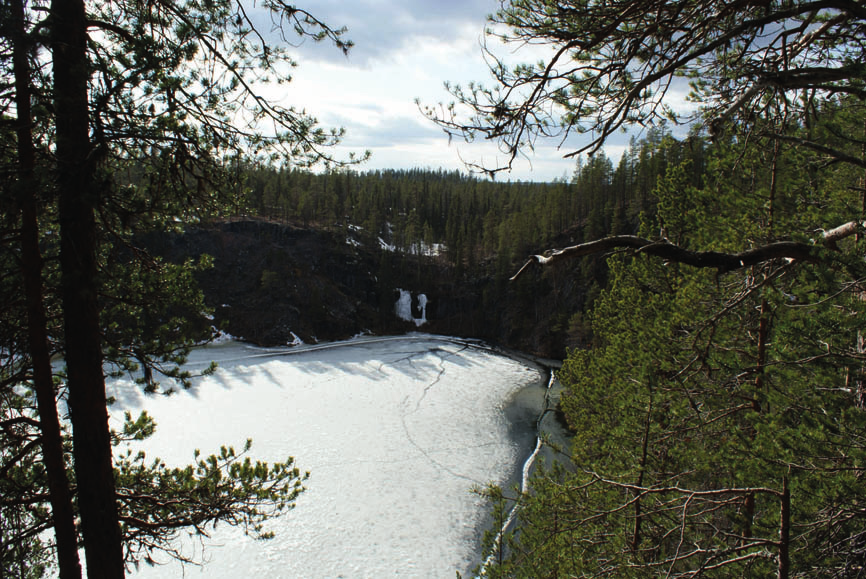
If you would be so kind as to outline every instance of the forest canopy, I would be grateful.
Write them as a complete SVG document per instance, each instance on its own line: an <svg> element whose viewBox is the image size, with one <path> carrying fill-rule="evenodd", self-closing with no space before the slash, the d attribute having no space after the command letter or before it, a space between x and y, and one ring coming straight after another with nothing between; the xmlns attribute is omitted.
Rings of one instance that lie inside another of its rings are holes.
<svg viewBox="0 0 866 579"><path fill-rule="evenodd" d="M568 155L597 152L619 128L687 120L710 140L699 169L690 162L669 165L651 193L654 209L643 213L636 228L530 258L527 264L578 269L581 257L600 252L609 256L610 280L590 310L591 343L570 353L558 376L566 388L561 407L576 436L560 462L537 472L529 492L514 497L520 504L520 525L505 541L494 541L489 576L859 577L866 559L862 492L864 473L864 271L862 239L866 206L865 10L862 2L715 2L687 1L559 2L512 0L494 14L491 34L508 42L548 45L553 56L538 63L509 67L493 59L494 86L454 87L455 103L426 112L452 136L495 139L512 160L538 138L583 133L590 138ZM699 113L684 120L665 97L686 80ZM496 173L508 165L482 168Z"/></svg>
<svg viewBox="0 0 866 579"><path fill-rule="evenodd" d="M104 363L139 373L142 388L158 393L189 381L180 366L191 345L212 335L206 306L192 276L208 262L169 264L136 245L135 233L232 213L395 237L406 253L442 243L444 260L462 275L484 279L487 306L509 291L539 300L536 283L581 289L580 308L553 303L559 314L547 332L568 335L572 347L558 376L566 389L560 408L575 437L558 462L537 470L528 493L490 488L491 496L518 501L520 525L491 542L486 576L665 577L857 577L866 565L866 438L866 297L863 236L866 231L866 7L861 0L715 2L708 0L503 0L490 25L491 38L514 45L544 44L551 58L511 67L489 54L493 84L452 87L454 103L423 110L453 138L495 140L509 159L503 166L474 167L496 175L541 138L587 137L570 151L577 166L571 182L495 184L451 173L337 170L316 174L274 166L287 157L296 165L341 164L329 151L343 136L303 112L262 99L254 87L268 70L287 83L289 55L257 33L245 3L228 0L149 1L9 0L0 13L1 140L0 313L0 530L2 565L36 578L56 561L60 577L80 577L79 542L92 576L121 577L125 567L166 552L181 527L204 533L217 520L256 526L269 515L291 506L305 479L292 460L256 467L229 446L178 471L131 456L112 457L115 442L147 435L155 426L147 416L129 417L122 433L107 429ZM291 4L267 0L261 3L285 32L351 49L344 33ZM605 156L603 146L619 130L635 126L645 129L618 161ZM687 86L694 107L684 114L670 98ZM64 428L57 398L68 404L71 431ZM61 355L68 367L58 374L50 363Z"/></svg>

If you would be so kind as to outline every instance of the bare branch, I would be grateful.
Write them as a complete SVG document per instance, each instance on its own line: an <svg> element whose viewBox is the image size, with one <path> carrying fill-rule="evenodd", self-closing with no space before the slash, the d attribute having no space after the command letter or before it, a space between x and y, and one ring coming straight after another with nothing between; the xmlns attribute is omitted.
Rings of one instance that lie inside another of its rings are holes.
<svg viewBox="0 0 866 579"><path fill-rule="evenodd" d="M545 266L580 257L617 249L630 249L636 252L659 257L667 261L676 262L701 268L714 268L723 273L777 259L788 259L802 261L818 261L815 246L806 243L787 241L773 243L739 253L727 253L712 251L693 251L671 243L667 240L655 241L631 235L620 235L589 242L554 251L548 256L532 255L515 275L509 280L514 281L533 263Z"/></svg>
<svg viewBox="0 0 866 579"><path fill-rule="evenodd" d="M838 241L851 236L866 228L866 221L852 221L824 232L816 244L791 241L780 241L737 253L728 253L713 251L695 251L676 245L665 239L655 241L631 235L612 236L552 251L545 255L532 255L509 281L514 281L524 273L528 267L534 264L545 266L585 256L619 249L632 250L636 253L641 253L661 258L666 261L681 263L695 267L717 269L721 274L778 259L812 262L820 261L819 249L821 245L836 251Z"/></svg>
<svg viewBox="0 0 866 579"><path fill-rule="evenodd" d="M810 89L829 94L863 94L859 84L866 74L862 62L863 45L857 38L862 34L863 6L857 2L835 0L759 5L749 2L698 2L693 5L652 0L637 0L623 3L589 3L578 13L567 3L505 3L491 21L509 27L508 32L488 31L488 35L505 43L551 46L551 56L543 63L509 67L484 47L496 85L491 89L478 85L448 87L457 104L469 110L466 119L459 116L456 105L422 108L422 112L450 136L462 136L468 143L479 137L496 140L506 158L498 167L477 167L490 174L509 169L518 155L533 148L537 137L559 137L561 146L573 132L590 135L587 144L575 146L565 157L598 151L610 135L631 124L648 125L663 119L695 120L697 111L675 113L664 101L676 78L699 78L693 97L703 103L706 116L716 133L736 116L751 124L750 105L765 101L788 101L791 91Z"/></svg>

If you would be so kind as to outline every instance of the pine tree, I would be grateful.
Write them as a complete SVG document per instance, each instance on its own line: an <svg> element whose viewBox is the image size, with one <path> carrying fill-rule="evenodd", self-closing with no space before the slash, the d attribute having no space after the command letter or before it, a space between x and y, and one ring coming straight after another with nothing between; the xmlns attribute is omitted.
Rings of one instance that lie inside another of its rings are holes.
<svg viewBox="0 0 866 579"><path fill-rule="evenodd" d="M251 71L270 70L279 78L276 62L290 62L284 49L248 33L256 27L241 5L233 2L134 2L86 3L82 0L9 2L3 5L3 76L15 90L4 93L4 109L18 113L15 156L4 149L4 163L19 158L3 180L4 211L11 210L9 225L29 230L25 248L59 248L59 283L40 267L39 254L32 253L21 273L26 280L29 308L38 314L40 289L45 320L62 319L62 325L53 329L67 368L63 378L71 420L71 441L78 514L89 576L123 577L125 564L160 548L183 525L199 526L219 520L255 522L292 503L303 478L290 462L251 466L227 450L180 474L131 460L114 464L107 418L103 363L109 359L128 369L140 368L147 388L158 389L158 371L183 383L186 377L177 367L192 342L203 335L202 327L179 322L197 318L186 311L201 308L200 294L191 287L189 272L153 260L136 246L133 234L195 216L199 218L221 211L236 213L238 168L263 158L288 157L299 164L333 160L327 150L340 139L341 130L324 131L307 115L260 98L250 82ZM19 316L9 323L29 328L33 337L22 350L16 333L7 334L0 350L10 353L12 365L3 368L3 424L27 427L25 438L3 439L13 446L33 435L34 424L23 419L31 366L38 374L43 368L45 332L40 318ZM35 378L50 493L55 513L60 570L64 577L79 574L76 560L62 553L77 555L77 537L63 534L61 507L73 504L60 496L48 452L62 443L50 431L55 383L45 397L44 378ZM344 52L352 43L304 10L277 1L265 3L266 11L302 36L332 41ZM44 513L46 473L37 469L21 505L34 513ZM148 510L170 489L200 487L200 496L168 498L165 519L150 520ZM3 470L21 472L37 455L19 451ZM50 184L32 179L34 153L54 180ZM41 516L23 521L25 536L36 537L44 522ZM279 132L263 134L259 123L265 118ZM218 472L229 475L224 486L209 484ZM4 279L16 279L9 269L16 261L4 259ZM236 115L234 104L243 104L248 116ZM27 556L41 556L35 547Z"/></svg>

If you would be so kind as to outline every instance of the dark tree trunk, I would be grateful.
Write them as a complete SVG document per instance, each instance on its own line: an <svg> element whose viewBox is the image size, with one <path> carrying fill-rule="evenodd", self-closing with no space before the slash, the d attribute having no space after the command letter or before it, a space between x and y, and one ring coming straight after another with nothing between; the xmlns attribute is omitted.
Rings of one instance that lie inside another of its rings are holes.
<svg viewBox="0 0 866 579"><path fill-rule="evenodd" d="M777 579L788 579L790 574L790 531L791 521L790 498L790 491L788 477L783 477L783 488L781 500L779 540L778 568Z"/></svg>
<svg viewBox="0 0 866 579"><path fill-rule="evenodd" d="M88 577L111 578L124 576L123 553L117 509L103 372L97 291L97 228L95 216L99 193L95 180L95 152L89 136L88 82L89 78L85 8L83 0L52 0L51 9L57 167L61 248L61 291L63 308L69 399L73 437L73 453Z"/></svg>
<svg viewBox="0 0 866 579"><path fill-rule="evenodd" d="M43 460L46 469L57 548L58 573L61 579L81 577L71 494L66 473L60 426L55 397L48 343L47 321L44 306L42 272L43 261L39 246L39 231L37 215L36 186L34 177L35 153L32 136L30 68L30 50L25 27L23 0L14 0L11 4L14 31L13 52L17 115L16 130L19 166L19 190L22 220L21 242L22 256L22 270L28 322L28 338L33 367L33 383L36 394L40 423Z"/></svg>

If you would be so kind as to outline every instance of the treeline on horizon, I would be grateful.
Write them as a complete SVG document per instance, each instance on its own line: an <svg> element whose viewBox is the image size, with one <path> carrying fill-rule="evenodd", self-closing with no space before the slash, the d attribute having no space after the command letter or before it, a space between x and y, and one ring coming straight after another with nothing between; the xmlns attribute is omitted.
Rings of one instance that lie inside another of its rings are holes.
<svg viewBox="0 0 866 579"><path fill-rule="evenodd" d="M462 273L512 275L514 266L533 253L539 253L554 246L592 240L610 234L635 233L641 214L654 214L656 202L653 190L668 168L689 161L693 186L701 185L708 139L696 134L677 140L665 126L648 129L642 139L632 137L629 147L616 162L602 152L577 159L572 179L549 182L495 181L460 172L426 169L357 171L345 168L317 174L307 170L272 167L251 168L245 171L247 193L245 211L259 218L333 230L352 228L356 234L374 241L378 238L408 254L431 254L434 246L438 248L435 254Z"/></svg>

